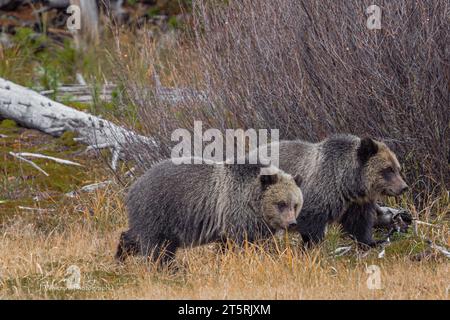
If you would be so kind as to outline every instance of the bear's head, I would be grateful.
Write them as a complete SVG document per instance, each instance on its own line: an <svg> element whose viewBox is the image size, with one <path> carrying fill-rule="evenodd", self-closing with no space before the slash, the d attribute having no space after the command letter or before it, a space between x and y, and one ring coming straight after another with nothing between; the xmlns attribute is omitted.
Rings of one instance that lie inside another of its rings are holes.
<svg viewBox="0 0 450 320"><path fill-rule="evenodd" d="M273 172L262 171L259 177L262 192L261 201L261 210L265 223L274 230L287 229L295 226L297 222L297 218L303 205L303 195L299 187L301 183L300 177L296 176L295 178L278 169L275 168Z"/></svg>
<svg viewBox="0 0 450 320"><path fill-rule="evenodd" d="M401 166L395 154L384 143L368 138L361 139L361 140L357 150L357 156L361 166L362 166L362 179L368 194L370 198L377 198L381 195L392 196L399 196L408 189L408 187L401 174Z"/></svg>

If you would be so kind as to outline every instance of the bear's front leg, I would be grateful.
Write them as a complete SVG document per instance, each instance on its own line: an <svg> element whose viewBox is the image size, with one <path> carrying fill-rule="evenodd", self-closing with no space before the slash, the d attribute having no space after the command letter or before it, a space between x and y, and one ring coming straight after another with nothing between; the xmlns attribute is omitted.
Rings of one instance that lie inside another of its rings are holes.
<svg viewBox="0 0 450 320"><path fill-rule="evenodd" d="M297 227L302 237L305 247L311 247L321 242L324 238L327 225L327 215L321 214L315 211L305 211L307 210L301 212L297 220Z"/></svg>
<svg viewBox="0 0 450 320"><path fill-rule="evenodd" d="M352 203L343 215L340 221L342 225L345 232L354 237L356 241L367 246L372 247L376 246L377 242L373 238L373 233L374 217L376 209L376 204L371 202L363 204Z"/></svg>

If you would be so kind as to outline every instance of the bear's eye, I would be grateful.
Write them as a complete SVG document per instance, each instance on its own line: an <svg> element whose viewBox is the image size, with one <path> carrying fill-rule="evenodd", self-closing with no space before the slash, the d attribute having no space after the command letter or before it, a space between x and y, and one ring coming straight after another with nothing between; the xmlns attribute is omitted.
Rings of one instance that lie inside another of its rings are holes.
<svg viewBox="0 0 450 320"><path fill-rule="evenodd" d="M279 211L283 211L287 208L287 204L284 202L278 202L277 205Z"/></svg>
<svg viewBox="0 0 450 320"><path fill-rule="evenodd" d="M395 171L392 167L388 167L384 169L381 172L382 176L386 179L389 179L394 173L395 175Z"/></svg>

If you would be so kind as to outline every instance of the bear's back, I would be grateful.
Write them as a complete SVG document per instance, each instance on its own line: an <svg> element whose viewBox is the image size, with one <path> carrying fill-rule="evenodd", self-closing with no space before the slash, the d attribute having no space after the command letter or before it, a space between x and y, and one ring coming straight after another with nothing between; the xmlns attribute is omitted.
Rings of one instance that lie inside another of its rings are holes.
<svg viewBox="0 0 450 320"><path fill-rule="evenodd" d="M153 166L148 170L130 187L126 201L130 220L130 224L142 222L142 218L150 214L157 215L173 215L173 219L183 216L183 212L190 213L188 212L194 209L200 210L194 206L205 202L206 197L212 197L207 191L214 188L214 181L213 176L214 166L182 164L176 165L170 160L165 160Z"/></svg>

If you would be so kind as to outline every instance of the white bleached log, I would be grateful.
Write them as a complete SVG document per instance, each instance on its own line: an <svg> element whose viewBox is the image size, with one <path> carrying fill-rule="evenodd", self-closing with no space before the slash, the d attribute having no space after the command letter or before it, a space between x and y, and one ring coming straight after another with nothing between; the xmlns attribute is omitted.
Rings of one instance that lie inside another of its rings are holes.
<svg viewBox="0 0 450 320"><path fill-rule="evenodd" d="M39 92L41 95L49 97L55 94L55 99L58 101L66 101L84 103L91 103L97 98L102 101L108 102L112 102L113 91L117 89L117 86L113 84L105 84L98 88L98 92L97 96L94 96L94 86L89 86L85 82L78 84L66 85L58 87L55 93L55 90L43 90ZM77 77L78 81L81 82L85 80Z"/></svg>
<svg viewBox="0 0 450 320"><path fill-rule="evenodd" d="M85 84L72 84L60 86L55 90L39 90L40 94L48 97L55 96L56 101L66 101L84 103L91 103L96 99L106 102L111 102L113 99L113 92L117 89L117 85L108 83L96 89L93 86ZM175 105L189 99L196 99L200 101L206 101L206 95L203 91L199 91L187 88L164 87L157 85L154 91L155 98L156 98L160 101ZM93 93L97 90L97 95Z"/></svg>
<svg viewBox="0 0 450 320"><path fill-rule="evenodd" d="M123 149L121 147L133 142L141 143L149 146L156 146L155 140L142 136L99 117L77 110L54 101L34 91L1 78L0 79L0 117L12 119L26 127L36 129L54 136L59 136L66 131L74 131L78 136L78 141L88 145L97 148L97 146L106 145L112 149L113 153ZM117 162L116 155L113 160Z"/></svg>

